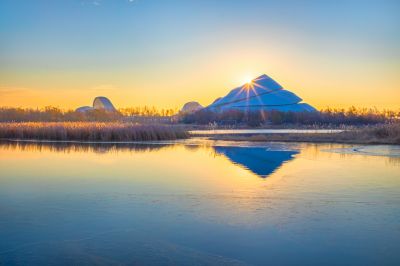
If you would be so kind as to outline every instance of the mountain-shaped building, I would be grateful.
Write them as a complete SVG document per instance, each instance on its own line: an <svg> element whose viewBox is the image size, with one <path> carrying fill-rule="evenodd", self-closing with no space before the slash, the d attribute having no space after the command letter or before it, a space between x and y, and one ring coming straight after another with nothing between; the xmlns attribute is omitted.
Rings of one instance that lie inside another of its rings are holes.
<svg viewBox="0 0 400 266"><path fill-rule="evenodd" d="M226 96L219 98L206 108L212 111L216 111L218 112L230 110L255 111L261 111L259 110L269 111L276 110L285 112L289 111L296 112L313 112L317 110L310 105L302 102L302 99L295 94L285 89L270 77L264 74L256 78L249 83L230 91Z"/></svg>

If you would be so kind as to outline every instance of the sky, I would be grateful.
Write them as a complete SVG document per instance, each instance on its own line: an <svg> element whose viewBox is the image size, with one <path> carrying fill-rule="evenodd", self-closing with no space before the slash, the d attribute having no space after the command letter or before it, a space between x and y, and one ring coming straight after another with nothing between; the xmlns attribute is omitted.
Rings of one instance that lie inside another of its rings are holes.
<svg viewBox="0 0 400 266"><path fill-rule="evenodd" d="M306 102L318 108L332 107L345 108L353 105L359 107L376 107L380 109L400 109L400 1L341 1L283 0L279 1L239 0L188 0L184 1L166 0L0 0L0 106L23 107L42 107L51 105L70 110L83 105L91 105L95 96L106 96L118 107L140 106L147 105L162 108L179 108L187 101L197 101L206 106L218 97L226 95L230 90L243 84L247 79L267 74L287 89L297 94Z"/></svg>

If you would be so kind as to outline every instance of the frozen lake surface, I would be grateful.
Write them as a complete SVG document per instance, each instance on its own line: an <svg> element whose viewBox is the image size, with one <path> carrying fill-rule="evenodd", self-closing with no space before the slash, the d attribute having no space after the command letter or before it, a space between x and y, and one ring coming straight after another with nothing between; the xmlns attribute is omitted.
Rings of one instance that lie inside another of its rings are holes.
<svg viewBox="0 0 400 266"><path fill-rule="evenodd" d="M281 143L263 143L212 141L200 138L173 142L162 142L150 145L112 144L44 143L40 144L30 143L6 142L0 144L0 265L240 265L400 265L400 159L397 146L378 146Z"/></svg>
<svg viewBox="0 0 400 266"><path fill-rule="evenodd" d="M336 133L343 132L343 130L333 129L217 129L215 130L195 130L189 131L190 134L197 135L213 135L230 134L228 135L235 134L302 134L325 133Z"/></svg>
<svg viewBox="0 0 400 266"><path fill-rule="evenodd" d="M376 156L398 157L400 157L400 145L360 145L353 145L349 147L339 148L327 150L329 152L334 152L341 153L365 155Z"/></svg>

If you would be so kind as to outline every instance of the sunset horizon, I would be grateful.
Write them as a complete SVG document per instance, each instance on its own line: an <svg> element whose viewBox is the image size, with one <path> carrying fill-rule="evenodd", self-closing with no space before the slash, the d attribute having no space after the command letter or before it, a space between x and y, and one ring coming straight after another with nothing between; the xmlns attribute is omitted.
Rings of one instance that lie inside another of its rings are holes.
<svg viewBox="0 0 400 266"><path fill-rule="evenodd" d="M243 78L234 78L239 81L234 85L230 87L224 86L225 90L221 90L223 94L213 97L209 96L202 98L182 98L178 104L176 99L173 103L163 101L159 104L151 98L158 96L144 92L139 101L135 96L127 97L136 91L131 89L127 94L112 86L106 85L81 90L69 89L65 95L61 92L33 90L22 88L9 88L7 89L1 88L3 97L0 101L0 106L14 108L37 108L41 109L49 106L59 108L63 110L74 110L78 107L92 101L96 97L103 96L112 100L118 108L124 108L144 106L153 107L160 109L174 109L179 110L186 102L195 101L205 106L209 105L217 98L226 95L231 89L239 87L246 84L249 79L244 74ZM378 104L379 100L364 101L357 104L357 100L338 102L334 103L329 99L324 99L317 102L312 95L305 99L319 110L330 109L347 109L355 107L358 109L366 109L389 110L397 111L400 107L400 104L397 104L397 97L392 101L396 102L392 104L386 102L383 104ZM301 91L307 96L307 90L297 90ZM227 84L232 83L227 80ZM292 90L296 93L296 89ZM149 99L146 101L143 99Z"/></svg>
<svg viewBox="0 0 400 266"><path fill-rule="evenodd" d="M244 80L266 74L317 108L347 108L351 106L384 109L398 109L400 105L400 62L400 32L397 13L400 9L397 1L370 1L362 4L357 1L340 1L336 4L316 1L308 5L294 4L290 1L277 2L271 1L235 1L229 4L225 1L207 1L195 2L177 1L152 3L148 1L83 1L30 1L20 5L14 1L1 1L0 6L1 23L0 70L0 106L30 108L54 106L64 109L74 109L101 95L109 97L118 107L126 107L144 105L160 108L179 108L188 101L197 101L205 106L234 88L243 85Z"/></svg>

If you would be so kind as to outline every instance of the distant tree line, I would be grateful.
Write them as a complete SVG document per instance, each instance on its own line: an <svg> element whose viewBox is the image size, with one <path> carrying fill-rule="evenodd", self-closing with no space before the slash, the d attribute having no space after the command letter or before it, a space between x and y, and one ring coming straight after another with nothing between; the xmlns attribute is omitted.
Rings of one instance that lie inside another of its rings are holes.
<svg viewBox="0 0 400 266"><path fill-rule="evenodd" d="M165 121L161 118L174 118L167 121L193 124L206 125L212 123L221 126L235 126L244 125L254 127L267 124L276 125L290 124L305 125L354 125L377 124L398 121L400 120L400 111L383 110L351 107L347 109L335 109L327 108L317 112L299 112L261 111L251 111L247 112L236 110L231 110L223 112L214 112L204 109L194 113L179 114L176 109L158 109L154 107L135 107L119 109L117 112L110 112L102 110L92 110L85 112L76 112L72 110L63 110L59 108L50 106L41 109L21 108L0 108L0 122L60 122L69 121L74 122L81 121L94 122L139 121L139 123L143 123L148 120L155 121Z"/></svg>
<svg viewBox="0 0 400 266"><path fill-rule="evenodd" d="M178 109L159 109L153 106L152 107L146 106L140 106L136 107L132 107L124 108L119 109L119 112L125 116L144 116L163 117L170 116L174 115L178 113Z"/></svg>
<svg viewBox="0 0 400 266"><path fill-rule="evenodd" d="M309 125L356 125L375 124L399 121L400 117L400 110L396 111L371 109L350 107L349 109L335 109L327 108L317 112L291 112L269 111L251 111L247 112L238 110L232 110L221 112L215 112L205 109L199 111L195 113L182 115L180 122L188 124L206 124L215 123L219 125L245 125L255 127L265 124L280 125L286 124Z"/></svg>
<svg viewBox="0 0 400 266"><path fill-rule="evenodd" d="M178 112L177 110L171 109L158 109L154 107L138 107L124 108L120 109L116 112L112 112L101 110L91 110L84 112L76 112L72 110L63 110L56 107L49 106L40 109L26 108L8 108L6 107L0 108L0 122L58 122L69 121L74 122L79 121L102 122L119 121L132 116L145 117L162 117L171 116Z"/></svg>

